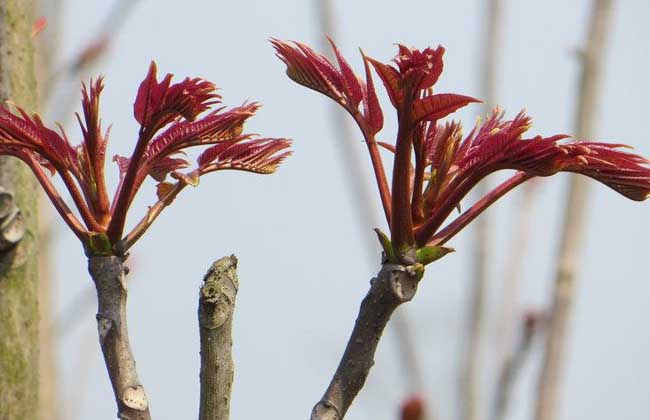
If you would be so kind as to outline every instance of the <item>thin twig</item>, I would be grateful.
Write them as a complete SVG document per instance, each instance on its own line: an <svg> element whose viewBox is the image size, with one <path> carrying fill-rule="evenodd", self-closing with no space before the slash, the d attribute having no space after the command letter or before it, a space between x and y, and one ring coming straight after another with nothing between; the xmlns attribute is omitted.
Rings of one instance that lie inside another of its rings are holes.
<svg viewBox="0 0 650 420"><path fill-rule="evenodd" d="M496 379L493 400L495 413L493 419L501 419L510 403L511 392L505 388L504 381L505 372L512 370L511 365L513 360L508 350L514 345L515 337L514 331L518 312L516 306L519 296L520 285L522 280L522 269L532 226L532 219L533 207L539 180L535 177L522 186L513 222L513 232L508 259L502 276L503 280L501 299L497 310L496 352L495 356L500 374Z"/></svg>
<svg viewBox="0 0 650 420"><path fill-rule="evenodd" d="M530 351L533 340L543 327L544 315L537 312L529 312L523 318L518 342L515 346L514 350L508 352L501 367L498 384L496 390L496 396L491 416L491 420L500 420L504 419L507 413L511 399L512 388L517 378Z"/></svg>
<svg viewBox="0 0 650 420"><path fill-rule="evenodd" d="M57 70L52 73L49 79L44 81L44 87L41 93L41 101L50 112L56 121L68 121L76 104L74 96L64 92L62 100L56 100L59 87L67 89L66 82L71 81L77 82L104 57L106 56L112 41L123 28L129 17L132 13L139 0L115 0L110 10L101 23L95 34L81 50L70 61L65 63Z"/></svg>
<svg viewBox="0 0 650 420"><path fill-rule="evenodd" d="M234 363L232 357L232 319L238 287L237 264L237 258L234 255L220 259L213 264L205 276L200 290L198 314L200 338L201 371L200 376L200 401L199 420L228 420L229 416L232 384L234 371Z"/></svg>
<svg viewBox="0 0 650 420"><path fill-rule="evenodd" d="M460 408L461 418L465 420L474 420L480 417L478 404L480 400L479 391L479 382L481 348L482 322L485 300L485 286L488 275L488 265L489 257L488 252L492 238L489 217L485 214L476 221L474 248L473 252L470 294L468 302L467 327L465 334L465 348L461 358L460 389ZM482 77L481 82L486 109L495 105L497 79L496 81L498 55L502 34L502 7L501 0L490 0L486 2L487 12L485 32L482 37L484 43L482 47L483 55L481 70ZM477 185L477 193L480 198L489 192L490 186L486 179Z"/></svg>
<svg viewBox="0 0 650 420"><path fill-rule="evenodd" d="M361 303L359 314L342 358L327 390L319 402L315 405L310 420L342 420L354 399L363 386L371 368L374 363L374 357L379 341L392 314L398 306L411 300L415 295L420 277L407 266L392 264L384 264L376 277L371 280L370 290Z"/></svg>
<svg viewBox="0 0 650 420"><path fill-rule="evenodd" d="M497 345L501 347L498 354L503 354L503 350L511 345L515 320L517 319L515 307L518 296L519 287L521 280L523 263L532 226L532 213L539 179L533 179L522 186L518 204L514 215L512 239L510 245L509 257L501 277L504 279L502 287L503 293L498 307L497 322Z"/></svg>
<svg viewBox="0 0 650 420"><path fill-rule="evenodd" d="M127 301L126 268L123 264L123 259L115 256L91 256L89 260L89 271L97 290L98 303L97 324L100 344L112 386L117 405L119 418L131 420L150 420L149 403L143 387L138 378L135 360L130 346L127 325L126 311Z"/></svg>
<svg viewBox="0 0 650 420"><path fill-rule="evenodd" d="M585 228L585 214L588 190L583 179L573 176L571 178L557 263L552 309L544 359L539 381L535 419L540 420L552 420L556 418L561 380L566 354L568 332L576 286L576 276L579 263L579 256ZM582 65L579 88L575 130L578 137L590 139L594 133L597 114L597 105L600 104L603 67L607 42L613 11L613 0L594 0L585 49L581 55Z"/></svg>
<svg viewBox="0 0 650 420"><path fill-rule="evenodd" d="M377 244L374 240L374 235L370 235L366 229L367 225L379 227L381 222L377 216L377 211L372 204L376 200L367 185L365 172L360 169L364 167L360 154L360 150L356 146L358 142L353 134L345 113L341 112L336 105L330 104L330 112L334 127L338 127L337 131L337 147L344 172L348 174L346 180L347 191L356 211L357 225L360 230L359 235L363 239L368 265L375 263ZM394 326L398 351L410 393L414 393L424 389L421 365L418 359L413 337L409 325L408 315L400 311L394 315ZM335 12L331 0L316 0L317 17L323 34L320 34L322 51L330 51L330 45L326 41L325 34L336 40ZM387 211L386 218L391 217ZM375 168L376 174L379 169Z"/></svg>

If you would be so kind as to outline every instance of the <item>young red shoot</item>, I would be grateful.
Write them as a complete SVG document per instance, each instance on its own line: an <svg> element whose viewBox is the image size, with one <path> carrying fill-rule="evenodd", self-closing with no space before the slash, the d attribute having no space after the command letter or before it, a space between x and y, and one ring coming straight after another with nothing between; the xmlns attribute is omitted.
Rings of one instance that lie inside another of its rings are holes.
<svg viewBox="0 0 650 420"><path fill-rule="evenodd" d="M30 116L17 105L15 114L6 106L0 106L0 154L15 156L29 165L61 216L83 244L89 255L123 255L146 230L165 207L169 205L181 190L188 185L197 186L202 175L221 170L238 170L264 174L273 173L289 154L290 141L282 138L258 138L254 135L242 133L244 124L261 106L256 103L247 103L231 109L224 107L211 109L221 101L214 84L199 78L187 78L174 84L170 73L158 82L156 65L152 62L146 77L139 87L134 104L134 115L140 126L135 148L130 157L115 156L113 160L118 164L120 171L120 183L111 200L106 188L104 169L109 130L102 131L98 102L104 85L101 77L82 87L82 116L77 114L83 141L77 146L72 145L60 127L60 133L47 128L37 115ZM156 188L158 200L136 226L124 236L126 216L135 196L148 176L159 182ZM81 220L69 208L43 169L61 177L73 201ZM193 166L187 159L185 151L196 146L205 148Z"/></svg>
<svg viewBox="0 0 650 420"><path fill-rule="evenodd" d="M643 157L621 150L626 145L581 141L565 141L566 135L523 137L531 125L531 119L522 111L513 120L506 120L502 111L496 109L482 122L478 122L468 135L463 136L460 123L453 121L444 123L439 120L477 100L472 97L450 93L433 94L433 87L442 73L444 48L440 46L421 50L400 45L392 65L362 55L365 71L365 81L355 74L332 42L338 66L304 44L271 39L277 55L287 66L287 75L296 82L332 98L351 114L359 126L368 145L391 238L377 231L387 259L392 262L410 264L417 262L425 265L452 250L442 246L495 201L509 191L532 177L553 175L559 172L571 172L588 176L608 186L631 200L644 201L650 194L650 162ZM444 226L446 221L472 188L487 175L505 169L517 170L516 174L483 197L467 211ZM381 80L396 114L398 127L394 144L379 142L375 138L383 125L383 113L375 92L370 67L374 69ZM377 144L393 153L393 179L389 190Z"/></svg>

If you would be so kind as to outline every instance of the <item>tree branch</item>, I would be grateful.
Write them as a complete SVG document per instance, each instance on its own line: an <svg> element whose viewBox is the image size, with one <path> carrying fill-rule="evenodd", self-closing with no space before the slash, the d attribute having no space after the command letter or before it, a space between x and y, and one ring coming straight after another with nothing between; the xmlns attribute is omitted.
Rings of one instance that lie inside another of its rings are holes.
<svg viewBox="0 0 650 420"><path fill-rule="evenodd" d="M371 368L374 363L374 356L380 339L389 319L396 308L403 303L411 300L415 295L420 277L408 266L385 263L377 276L371 280L371 288L361 304L358 317L344 353L337 369L325 393L319 402L314 407L311 416L311 420L342 420L356 396L363 386Z"/></svg>
<svg viewBox="0 0 650 420"><path fill-rule="evenodd" d="M89 261L89 271L97 289L98 307L97 319L99 340L113 389L118 409L118 418L125 420L150 420L149 405L144 389L138 378L135 361L129 342L126 313L127 291L125 276L127 269L123 264L123 259L115 256L90 256Z"/></svg>
<svg viewBox="0 0 650 420"><path fill-rule="evenodd" d="M580 246L584 235L586 206L588 189L585 182L574 175L571 179L557 264L552 309L543 365L539 381L535 419L540 420L550 420L555 419L559 396L561 375L564 369L568 330L573 304ZM597 116L596 110L600 100L602 74L606 42L612 15L613 8L611 0L594 0L585 49L582 55L582 62L576 122L576 133L579 138L591 138L593 133Z"/></svg>
<svg viewBox="0 0 650 420"><path fill-rule="evenodd" d="M524 317L518 342L513 350L508 351L508 355L503 360L500 371L493 408L490 419L495 420L500 420L506 418L511 399L512 389L517 378L530 351L533 340L538 332L543 328L544 320L543 314L533 312L529 312Z"/></svg>
<svg viewBox="0 0 650 420"><path fill-rule="evenodd" d="M234 367L232 356L232 319L238 287L237 264L237 258L233 255L229 257L223 257L214 263L204 277L203 284L200 289L198 315L199 322L201 366L200 375L200 401L199 420L228 420L229 416Z"/></svg>
<svg viewBox="0 0 650 420"><path fill-rule="evenodd" d="M336 146L343 171L347 172L345 185L351 202L354 206L360 238L362 238L367 262L374 265L377 245L374 235L367 231L367 226L380 227L381 223L374 203L376 198L368 187L367 176L362 169L364 165L357 146L357 141L346 118L337 105L329 104L333 125L338 133ZM410 392L420 391L424 388L420 365L415 347L415 342L409 328L409 319L406 313L398 312L394 318L394 328L397 338L396 342L405 377ZM351 114L361 131L368 149L385 217L386 223L390 223L391 214L390 203L390 192L383 163L376 140L362 117L361 113L358 111ZM323 34L320 34L322 51L330 51L329 56L334 63L335 58L331 52L331 47L323 35L327 35L333 39L339 41L336 15L333 0L315 0L316 17Z"/></svg>

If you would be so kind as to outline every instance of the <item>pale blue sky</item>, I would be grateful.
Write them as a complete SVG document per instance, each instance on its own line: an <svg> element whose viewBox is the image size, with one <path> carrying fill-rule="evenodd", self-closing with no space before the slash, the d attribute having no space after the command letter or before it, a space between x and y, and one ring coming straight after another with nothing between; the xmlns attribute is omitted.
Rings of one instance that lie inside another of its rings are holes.
<svg viewBox="0 0 650 420"><path fill-rule="evenodd" d="M103 103L103 124L113 123L109 154L129 154L138 129L132 117L132 101L150 60L156 59L160 73L205 77L220 86L225 105L235 105L252 98L265 105L247 127L252 132L295 139L294 156L272 177L232 172L205 177L198 190L186 190L133 249L129 325L140 376L150 397L152 413L156 419L196 418L198 399L198 340L196 314L198 283L213 260L234 252L240 259L240 287L234 325L236 367L232 419L305 419L328 382L343 349L362 298L378 265L368 265L353 205L349 200L325 97L289 82L267 41L269 37L296 39L318 47L323 33L314 20L314 1L232 2L141 0L98 71L106 76ZM593 182L586 239L560 418L602 420L617 418L645 420L650 409L647 392L650 387L650 334L646 327L650 314L646 239L650 233L648 205L631 202ZM499 102L511 117L524 106L535 120L533 134L571 133L578 65L573 54L583 38L589 1L506 1L505 38L499 57ZM340 46L355 68L360 68L357 46L373 57L389 61L396 42L422 47L441 44L448 50L438 90L478 96L483 1L403 1L337 1ZM468 282L471 232L466 231L451 242L458 251L430 268L415 300L405 310L415 332L429 399L442 420L455 418L457 390L456 373ZM598 128L598 139L634 145L642 155L650 155L646 98L650 97L649 2L629 0L617 2ZM96 339L93 307L58 346L63 390L73 419L114 418L114 402ZM522 305L541 305L547 301L567 176L544 180L533 212L534 232L526 261ZM392 420L407 388L396 355L395 336L389 331L382 343L369 382L347 416L351 420ZM56 220L56 307L59 312L90 284L84 255L75 237ZM92 36L112 2L68 1L63 21L62 58L72 57ZM490 315L498 303L499 275L508 256L511 223L518 204L516 192L506 197L489 212L497 223ZM537 366L535 357L516 388L512 419L528 419ZM154 198L153 184L144 189L132 211L134 221ZM489 334L485 340L488 366L497 346ZM467 127L473 123L475 110L459 113ZM382 137L392 142L394 123L387 123ZM489 385L495 371L488 369L484 381ZM67 129L72 139L78 139L76 128ZM364 175L371 173L364 154ZM370 238L374 226L367 224L365 231ZM359 137L357 152L366 152Z"/></svg>

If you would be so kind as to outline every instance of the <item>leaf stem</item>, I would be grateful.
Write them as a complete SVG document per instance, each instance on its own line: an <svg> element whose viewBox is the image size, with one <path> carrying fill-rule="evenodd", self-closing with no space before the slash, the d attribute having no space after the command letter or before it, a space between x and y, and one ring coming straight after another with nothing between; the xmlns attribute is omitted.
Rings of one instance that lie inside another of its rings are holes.
<svg viewBox="0 0 650 420"><path fill-rule="evenodd" d="M160 214L174 199L187 184L182 181L178 181L170 191L165 196L150 207L146 214L128 234L114 246L114 251L119 255L124 255L128 250L146 231Z"/></svg>
<svg viewBox="0 0 650 420"><path fill-rule="evenodd" d="M113 244L118 242L123 232L127 213L138 187L137 182L137 177L146 147L152 136L147 129L141 129L135 149L130 158L128 169L119 188L116 192L116 197L114 200L112 215L107 231L107 235Z"/></svg>
<svg viewBox="0 0 650 420"><path fill-rule="evenodd" d="M454 236L497 200L517 186L534 177L523 172L518 172L517 174L502 183L493 189L479 200L461 215L434 236L427 245L434 246L442 245Z"/></svg>
<svg viewBox="0 0 650 420"><path fill-rule="evenodd" d="M370 131L365 122L361 113L356 111L351 113L351 114L361 130L365 140L371 159L373 170L380 195L383 208L387 223L390 227L391 215L391 194L386 175L383 163L375 137Z"/></svg>
<svg viewBox="0 0 650 420"><path fill-rule="evenodd" d="M86 234L87 231L81 223L66 204L38 163L30 159L25 161L29 166L57 211L76 236L84 243L87 239Z"/></svg>

